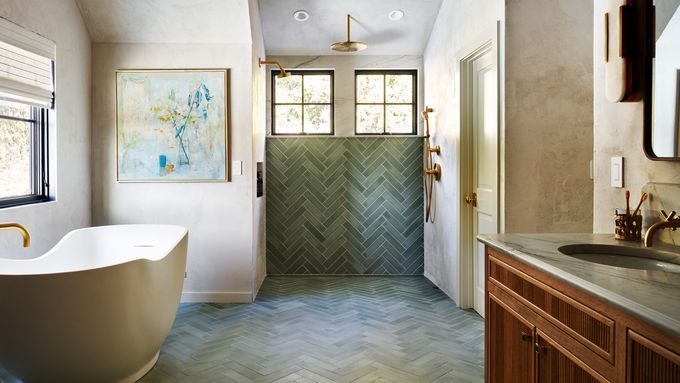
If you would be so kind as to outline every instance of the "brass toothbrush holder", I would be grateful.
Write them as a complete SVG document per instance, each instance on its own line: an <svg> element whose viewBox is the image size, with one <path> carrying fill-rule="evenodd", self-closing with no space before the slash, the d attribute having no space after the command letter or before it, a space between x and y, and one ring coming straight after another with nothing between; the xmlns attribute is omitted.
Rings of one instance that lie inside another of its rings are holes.
<svg viewBox="0 0 680 383"><path fill-rule="evenodd" d="M640 241L642 237L641 235L642 229L642 215L634 215L623 213L617 213L615 216L615 239L626 241Z"/></svg>

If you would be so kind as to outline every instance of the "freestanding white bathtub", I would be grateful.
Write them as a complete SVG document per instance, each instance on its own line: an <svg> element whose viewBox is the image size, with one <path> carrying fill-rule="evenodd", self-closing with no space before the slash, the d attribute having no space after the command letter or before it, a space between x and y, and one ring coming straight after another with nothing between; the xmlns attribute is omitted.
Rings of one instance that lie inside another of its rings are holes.
<svg viewBox="0 0 680 383"><path fill-rule="evenodd" d="M164 225L121 225L87 228L70 232L51 250L39 258L28 260L0 259L0 365L25 383L40 382L134 382L146 374L157 361L160 348L172 326L180 299L185 274L188 234L184 227Z"/></svg>

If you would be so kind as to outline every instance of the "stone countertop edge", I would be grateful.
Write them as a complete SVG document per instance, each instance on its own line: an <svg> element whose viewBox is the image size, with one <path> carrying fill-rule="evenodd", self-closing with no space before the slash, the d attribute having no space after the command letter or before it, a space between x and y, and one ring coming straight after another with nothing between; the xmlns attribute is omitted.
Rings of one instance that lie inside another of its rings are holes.
<svg viewBox="0 0 680 383"><path fill-rule="evenodd" d="M577 289L584 291L603 301L608 303L620 311L627 313L675 337L680 338L680 318L672 318L651 308L622 296L614 292L572 274L542 260L537 256L518 249L505 242L499 236L513 237L513 234L484 234L476 236L479 241L493 248L511 256L511 257ZM574 234L567 234L564 239L564 243L554 248L555 253L559 253L558 248L564 245L584 243L588 241L577 241L573 239ZM533 234L518 234L514 237L526 240ZM582 234L591 237L590 243L597 244L601 241L592 240L593 234ZM669 305L678 305L679 301L668 302ZM550 234L556 237L560 234ZM680 296L680 286L677 292Z"/></svg>

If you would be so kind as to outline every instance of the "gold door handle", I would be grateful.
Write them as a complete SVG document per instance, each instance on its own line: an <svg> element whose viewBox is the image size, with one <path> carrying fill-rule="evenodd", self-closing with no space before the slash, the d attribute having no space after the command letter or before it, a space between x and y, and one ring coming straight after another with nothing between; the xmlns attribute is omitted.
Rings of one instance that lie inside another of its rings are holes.
<svg viewBox="0 0 680 383"><path fill-rule="evenodd" d="M465 200L467 204L472 206L475 207L477 206L477 197L476 193L469 193L465 198Z"/></svg>

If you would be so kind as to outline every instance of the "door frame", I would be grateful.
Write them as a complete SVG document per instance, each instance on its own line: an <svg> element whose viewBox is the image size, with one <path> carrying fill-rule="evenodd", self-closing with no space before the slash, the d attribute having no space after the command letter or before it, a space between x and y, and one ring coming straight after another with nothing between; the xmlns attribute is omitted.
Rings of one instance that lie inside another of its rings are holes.
<svg viewBox="0 0 680 383"><path fill-rule="evenodd" d="M459 171L460 176L459 203L459 289L460 293L458 305L462 308L474 308L474 259L473 255L476 239L472 238L474 210L466 205L464 201L465 195L472 190L473 176L473 151L472 116L474 112L472 99L473 95L472 81L473 67L475 60L490 52L494 55L497 74L497 78L498 154L498 181L498 231L500 232L504 221L502 203L504 192L504 187L502 174L504 170L503 149L504 136L502 130L503 108L504 98L502 92L502 63L499 45L500 23L496 23L496 27L480 35L469 48L462 50L458 57L460 72L460 130Z"/></svg>

